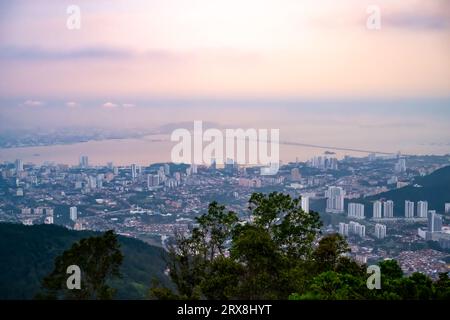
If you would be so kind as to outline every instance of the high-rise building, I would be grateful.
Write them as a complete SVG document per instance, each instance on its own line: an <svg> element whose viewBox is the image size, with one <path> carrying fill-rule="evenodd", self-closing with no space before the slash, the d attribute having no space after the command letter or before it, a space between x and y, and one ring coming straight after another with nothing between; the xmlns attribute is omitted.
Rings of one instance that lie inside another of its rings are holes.
<svg viewBox="0 0 450 320"><path fill-rule="evenodd" d="M349 229L349 234L354 234L359 236L360 237L364 238L365 236L365 226L359 223L354 221L350 221L348 229Z"/></svg>
<svg viewBox="0 0 450 320"><path fill-rule="evenodd" d="M450 213L450 203L445 203L445 213Z"/></svg>
<svg viewBox="0 0 450 320"><path fill-rule="evenodd" d="M291 181L300 181L301 177L300 172L298 168L293 168L291 171Z"/></svg>
<svg viewBox="0 0 450 320"><path fill-rule="evenodd" d="M386 236L386 225L380 224L376 224L375 227L375 234L374 234L376 238L381 239L385 238Z"/></svg>
<svg viewBox="0 0 450 320"><path fill-rule="evenodd" d="M96 189L97 187L97 181L96 177L90 176L89 175L88 180L89 189Z"/></svg>
<svg viewBox="0 0 450 320"><path fill-rule="evenodd" d="M343 213L344 211L344 202L345 192L341 187L337 187L331 186L333 187L329 187L325 194L325 195L327 199L327 203L326 212L333 213Z"/></svg>
<svg viewBox="0 0 450 320"><path fill-rule="evenodd" d="M164 173L166 176L170 176L170 165L168 164L164 164Z"/></svg>
<svg viewBox="0 0 450 320"><path fill-rule="evenodd" d="M381 219L382 217L382 202L380 201L375 201L373 204L373 219Z"/></svg>
<svg viewBox="0 0 450 320"><path fill-rule="evenodd" d="M301 207L304 212L309 213L309 197L305 196L301 196Z"/></svg>
<svg viewBox="0 0 450 320"><path fill-rule="evenodd" d="M364 214L364 206L363 204L355 203L349 203L348 208L348 217L351 218L364 219L365 215Z"/></svg>
<svg viewBox="0 0 450 320"><path fill-rule="evenodd" d="M80 161L79 163L81 168L88 168L89 166L88 160L88 156L82 156L80 157Z"/></svg>
<svg viewBox="0 0 450 320"><path fill-rule="evenodd" d="M442 216L437 214L435 210L432 210L428 212L428 232L434 233L435 232L441 232L442 230Z"/></svg>
<svg viewBox="0 0 450 320"><path fill-rule="evenodd" d="M70 218L72 221L76 221L77 219L77 207L75 206L71 207L70 208Z"/></svg>
<svg viewBox="0 0 450 320"><path fill-rule="evenodd" d="M339 223L339 234L343 236L348 236L349 234L349 224L344 223L340 222L342 223Z"/></svg>
<svg viewBox="0 0 450 320"><path fill-rule="evenodd" d="M406 200L405 203L405 218L413 218L414 216L414 202L412 202L408 200Z"/></svg>
<svg viewBox="0 0 450 320"><path fill-rule="evenodd" d="M134 180L138 177L139 171L139 166L135 164L132 164L131 167L131 175L133 180Z"/></svg>
<svg viewBox="0 0 450 320"><path fill-rule="evenodd" d="M192 164L191 167L192 170L191 171L192 174L197 174L197 165L196 164Z"/></svg>
<svg viewBox="0 0 450 320"><path fill-rule="evenodd" d="M149 174L148 176L147 174L147 188L149 188L154 187L159 185L161 180L160 181L160 176L157 174L153 175Z"/></svg>
<svg viewBox="0 0 450 320"><path fill-rule="evenodd" d="M15 165L16 173L21 172L24 170L23 165L23 160L19 159L18 159L15 161Z"/></svg>
<svg viewBox="0 0 450 320"><path fill-rule="evenodd" d="M310 166L315 168L337 170L338 168L338 162L336 158L330 158L326 156L315 156L310 160L306 163Z"/></svg>
<svg viewBox="0 0 450 320"><path fill-rule="evenodd" d="M383 206L384 212L384 218L393 218L394 216L394 202L391 200L387 200L389 201L384 202Z"/></svg>
<svg viewBox="0 0 450 320"><path fill-rule="evenodd" d="M406 172L406 159L402 158L401 157L395 165L395 172L400 173Z"/></svg>
<svg viewBox="0 0 450 320"><path fill-rule="evenodd" d="M427 218L428 210L428 202L426 201L421 201L417 202L417 216L420 218Z"/></svg>

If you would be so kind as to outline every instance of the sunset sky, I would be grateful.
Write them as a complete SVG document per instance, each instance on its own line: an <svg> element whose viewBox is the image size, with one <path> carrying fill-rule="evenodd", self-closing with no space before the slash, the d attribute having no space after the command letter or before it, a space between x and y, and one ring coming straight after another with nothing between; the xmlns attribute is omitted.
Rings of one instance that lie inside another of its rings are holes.
<svg viewBox="0 0 450 320"><path fill-rule="evenodd" d="M134 98L191 98L199 97L242 98L324 98L449 97L450 88L450 1L446 0L302 0L229 0L225 1L205 0L51 1L3 1L0 5L0 96L4 99L14 98L30 104L57 99L76 104L86 99L104 99L105 104L115 98L131 105ZM381 10L381 30L375 31L366 29L368 4L377 4ZM72 3L81 8L81 30L70 30L66 28L67 8Z"/></svg>

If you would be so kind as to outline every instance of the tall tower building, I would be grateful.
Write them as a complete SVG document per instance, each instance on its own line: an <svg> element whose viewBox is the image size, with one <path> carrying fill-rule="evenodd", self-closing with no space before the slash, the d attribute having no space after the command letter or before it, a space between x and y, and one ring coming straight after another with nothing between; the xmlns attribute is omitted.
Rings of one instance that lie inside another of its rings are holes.
<svg viewBox="0 0 450 320"><path fill-rule="evenodd" d="M348 236L349 234L349 224L346 224L341 222L340 224L339 222L339 234L343 236Z"/></svg>
<svg viewBox="0 0 450 320"><path fill-rule="evenodd" d="M382 217L382 202L380 201L375 201L373 204L373 219L381 219Z"/></svg>
<svg viewBox="0 0 450 320"><path fill-rule="evenodd" d="M327 199L327 203L326 212L333 213L343 213L344 211L344 202L345 192L341 187L337 187L331 186L333 187L329 187L325 194L325 195Z"/></svg>
<svg viewBox="0 0 450 320"><path fill-rule="evenodd" d="M77 207L75 206L71 207L70 208L70 218L72 221L76 221L77 219Z"/></svg>
<svg viewBox="0 0 450 320"><path fill-rule="evenodd" d="M428 202L426 201L419 201L417 204L417 216L420 218L427 218L428 210Z"/></svg>
<svg viewBox="0 0 450 320"><path fill-rule="evenodd" d="M406 200L405 203L405 218L413 218L414 216L414 202L412 202L408 200Z"/></svg>
<svg viewBox="0 0 450 320"><path fill-rule="evenodd" d="M375 227L375 237L379 239L382 239L386 237L386 225L380 224L376 224Z"/></svg>
<svg viewBox="0 0 450 320"><path fill-rule="evenodd" d="M301 196L301 207L304 212L309 213L309 197L305 196Z"/></svg>
<svg viewBox="0 0 450 320"><path fill-rule="evenodd" d="M15 162L15 165L16 173L24 171L23 164L23 160L19 159L18 158Z"/></svg>
<svg viewBox="0 0 450 320"><path fill-rule="evenodd" d="M365 215L364 214L364 206L363 204L355 203L349 203L348 208L348 217L351 218L364 219Z"/></svg>
<svg viewBox="0 0 450 320"><path fill-rule="evenodd" d="M442 216L437 214L436 215L436 211L432 210L428 212L428 232L434 233L435 232L441 232L442 230Z"/></svg>
<svg viewBox="0 0 450 320"><path fill-rule="evenodd" d="M139 169L138 165L134 164L132 164L131 167L131 175L133 180L135 180L138 176Z"/></svg>
<svg viewBox="0 0 450 320"><path fill-rule="evenodd" d="M301 177L300 172L298 168L293 168L291 171L291 181L300 181Z"/></svg>
<svg viewBox="0 0 450 320"><path fill-rule="evenodd" d="M394 202L391 200L387 200L389 201L384 202L384 218L393 218L394 216Z"/></svg>
<svg viewBox="0 0 450 320"><path fill-rule="evenodd" d="M402 158L400 158L396 164L395 167L395 172L400 173L406 172L406 159Z"/></svg>
<svg viewBox="0 0 450 320"><path fill-rule="evenodd" d="M164 164L164 173L166 176L170 176L170 168L169 164Z"/></svg>
<svg viewBox="0 0 450 320"><path fill-rule="evenodd" d="M80 159L80 167L83 168L88 168L89 166L88 160L88 156L81 156Z"/></svg>

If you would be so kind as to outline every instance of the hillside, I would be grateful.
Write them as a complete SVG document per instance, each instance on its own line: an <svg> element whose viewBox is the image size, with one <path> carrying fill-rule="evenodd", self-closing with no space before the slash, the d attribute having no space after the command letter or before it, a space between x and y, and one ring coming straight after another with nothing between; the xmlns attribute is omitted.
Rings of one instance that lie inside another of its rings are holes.
<svg viewBox="0 0 450 320"><path fill-rule="evenodd" d="M365 198L364 201L368 203L375 200L380 199L393 200L395 203L394 215L399 216L404 216L404 204L405 200L416 201L427 200L429 204L429 210L437 210L437 212L442 213L444 209L444 205L446 202L450 202L450 166L448 166L435 171L429 175L422 177L417 177L412 185L398 189L389 191L372 197Z"/></svg>
<svg viewBox="0 0 450 320"><path fill-rule="evenodd" d="M91 231L75 231L53 225L43 225L27 226L15 224L0 223L0 299L32 299L39 290L41 279L52 270L55 257L70 247L75 242L83 238L99 234ZM155 277L164 283L168 284L169 280L163 273L165 268L164 253L162 249L148 245L140 240L118 236L124 258L121 270L123 277L111 285L118 289L116 299L141 299L146 297L152 278Z"/></svg>

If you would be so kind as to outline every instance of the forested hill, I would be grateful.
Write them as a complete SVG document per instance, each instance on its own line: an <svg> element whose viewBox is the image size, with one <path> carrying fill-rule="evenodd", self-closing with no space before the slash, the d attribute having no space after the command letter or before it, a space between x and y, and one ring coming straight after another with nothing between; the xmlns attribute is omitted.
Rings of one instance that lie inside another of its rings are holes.
<svg viewBox="0 0 450 320"><path fill-rule="evenodd" d="M405 200L415 201L414 202L427 200L429 204L428 206L429 210L437 210L440 214L444 209L445 202L450 202L450 166L448 166L435 171L429 175L415 178L414 183L408 186L382 193L372 197L366 198L363 200L370 201L381 199L393 200L395 204L394 212L396 216L404 216L404 204Z"/></svg>
<svg viewBox="0 0 450 320"><path fill-rule="evenodd" d="M55 258L82 238L99 235L100 233L89 231L75 231L53 225L44 225L26 226L18 224L0 223L0 299L32 299L39 290L41 279L53 270ZM112 286L118 289L116 299L142 299L148 297L148 292L153 277L168 285L169 279L164 274L165 265L164 258L165 252L160 248L154 247L135 239L119 236L120 248L124 256L124 260L121 268L122 278L113 282Z"/></svg>

